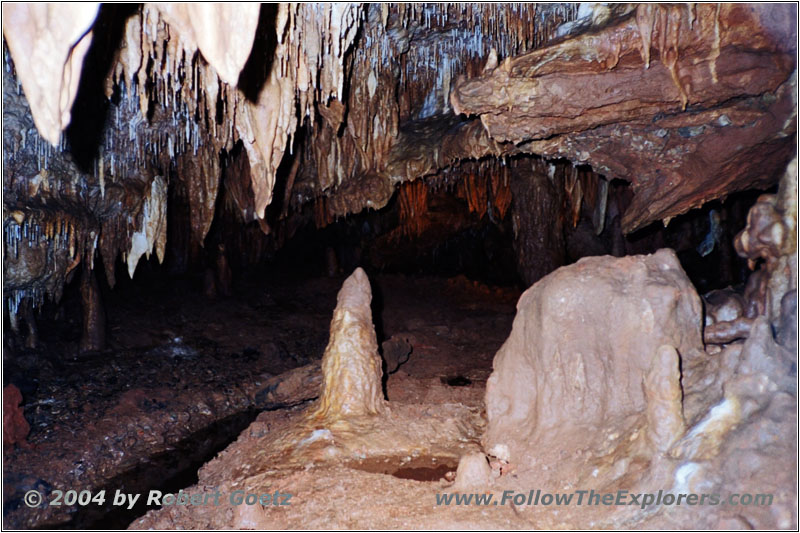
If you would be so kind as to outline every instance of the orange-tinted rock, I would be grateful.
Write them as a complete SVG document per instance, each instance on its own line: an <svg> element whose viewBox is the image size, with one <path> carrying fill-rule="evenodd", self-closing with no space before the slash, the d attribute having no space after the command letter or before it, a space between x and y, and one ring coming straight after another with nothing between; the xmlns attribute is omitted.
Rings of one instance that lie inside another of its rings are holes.
<svg viewBox="0 0 800 533"><path fill-rule="evenodd" d="M11 384L3 388L3 444L8 445L19 444L23 445L27 444L25 440L30 430L30 426L24 417L22 409L19 404L22 402L22 396L20 391L15 385Z"/></svg>
<svg viewBox="0 0 800 533"><path fill-rule="evenodd" d="M796 158L791 161L782 178L778 195L762 195L748 213L746 226L735 239L735 247L738 254L748 260L748 264L753 268L758 260L765 261L749 281L745 295L751 314L765 314L776 328L781 317L781 303L786 293L796 289L797 269L797 162Z"/></svg>
<svg viewBox="0 0 800 533"><path fill-rule="evenodd" d="M455 111L478 116L494 140L515 142L523 150L553 158L565 157L576 163L588 163L600 174L630 181L636 194L623 219L623 229L629 232L657 219L666 219L735 191L773 184L792 153L796 122L792 95L796 90L795 70L796 8L790 5L700 4L695 7L647 4L616 24L510 59L483 76L458 82L451 98Z"/></svg>

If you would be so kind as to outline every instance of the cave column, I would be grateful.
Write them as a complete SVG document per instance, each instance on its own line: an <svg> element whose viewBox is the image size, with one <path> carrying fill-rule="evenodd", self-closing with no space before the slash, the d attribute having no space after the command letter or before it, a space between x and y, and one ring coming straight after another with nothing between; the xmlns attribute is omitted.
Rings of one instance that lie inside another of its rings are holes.
<svg viewBox="0 0 800 533"><path fill-rule="evenodd" d="M105 339L106 319L98 283L93 269L85 262L83 269L81 283L81 299L83 319L83 328L79 351L84 352L99 351L105 349Z"/></svg>
<svg viewBox="0 0 800 533"><path fill-rule="evenodd" d="M564 188L556 185L547 170L548 166L536 161L531 167L526 164L518 166L510 182L512 194L512 214L514 234L514 247L517 258L518 273L528 287L552 271L565 264L566 248L563 224L562 207L564 203Z"/></svg>

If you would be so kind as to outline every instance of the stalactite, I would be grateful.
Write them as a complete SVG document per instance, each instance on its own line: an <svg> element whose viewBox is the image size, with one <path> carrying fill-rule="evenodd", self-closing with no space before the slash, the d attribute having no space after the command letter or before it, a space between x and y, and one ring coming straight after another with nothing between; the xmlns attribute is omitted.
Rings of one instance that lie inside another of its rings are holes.
<svg viewBox="0 0 800 533"><path fill-rule="evenodd" d="M99 4L89 3L72 5L19 3L6 6L3 15L3 34L11 55L16 58L28 58L19 63L17 71L18 79L30 102L32 116L40 133L51 145L58 145L62 129L68 125L71 119L71 108L77 93L83 60L92 39L90 28L97 14Z"/></svg>
<svg viewBox="0 0 800 533"><path fill-rule="evenodd" d="M778 7L700 4L696 6L640 4L634 15L618 18L606 27L592 28L548 46L507 60L499 67L471 79L458 79L451 98L455 110L478 116L493 139L525 146L526 152L550 158L566 158L578 164L590 164L609 179L622 179L632 183L636 195L622 222L625 232L633 231L655 220L667 220L714 198L755 186L769 186L789 156L796 127L791 95L796 90L796 29L794 8L783 5ZM732 128L731 116L748 116ZM577 206L580 195L573 189L573 206Z"/></svg>
<svg viewBox="0 0 800 533"><path fill-rule="evenodd" d="M131 238L131 246L126 258L129 276L132 278L140 257L145 254L149 258L151 253L155 250L157 254L159 261L163 261L166 241L166 212L167 188L166 181L160 176L155 176L148 190L145 194L145 201L143 205L139 230L134 233Z"/></svg>
<svg viewBox="0 0 800 533"><path fill-rule="evenodd" d="M327 198L323 196L315 200L313 204L314 218L316 228L319 229L323 228L330 224L334 221L334 217L328 208Z"/></svg>
<svg viewBox="0 0 800 533"><path fill-rule="evenodd" d="M233 200L246 222L262 217L271 199L277 170L299 127L307 128L305 147L301 147L291 173L297 185L286 188L284 208L316 198L313 210L319 228L348 212L380 207L389 199L395 184L452 164L462 148L458 143L446 150L433 145L434 158L417 167L411 160L397 176L390 164L403 122L450 113L449 88L459 76L480 73L491 49L502 59L534 49L548 39L558 22L574 17L575 6L547 9L519 4L456 5L448 4L363 6L358 4L278 5L273 27L262 29L275 37L272 66L256 95L237 87L263 7L143 5L123 22L120 48L116 51L103 87L109 100L107 118L95 159L85 172L76 166L62 132L69 122L83 55L92 37L91 27L98 5L90 4L68 17L72 29L83 27L79 36L69 32L57 42L69 44L69 55L51 53L58 81L38 87L30 82L30 68L43 69L30 55L44 42L35 33L30 47L21 46L4 18L4 86L20 99L19 115L32 114L32 119L4 130L4 164L4 193L29 203L22 213L23 225L6 215L4 222L6 256L18 260L30 250L48 250L46 271L58 271L44 281L6 283L8 305L16 310L22 298L58 298L65 278L84 260L92 269L98 252L110 284L114 285L116 259L122 255L132 276L140 257L154 252L163 260L166 235L166 189L179 182L189 204L193 242L201 246L211 225L222 172L220 157L242 143L248 167L230 180ZM511 200L507 170L494 163L477 162L470 184L471 212L504 218ZM412 207L422 213L428 185L418 179ZM483 139L481 147L478 157L498 150ZM41 119L44 108L54 110L50 119ZM17 72L13 59L18 59L23 71ZM260 219L263 231L271 229Z"/></svg>
<svg viewBox="0 0 800 533"><path fill-rule="evenodd" d="M503 220L511 204L512 198L509 180L509 171L507 165L502 165L500 170L491 173L491 195L492 207L496 212L499 220Z"/></svg>
<svg viewBox="0 0 800 533"><path fill-rule="evenodd" d="M324 119L311 127L313 139L307 148L305 160L314 164L304 164L301 181L312 182L311 196L329 192L343 181L374 172L383 173L392 181L414 180L452 163L446 158L434 157L434 168L416 164L412 157L408 158L406 168L400 171L394 159L404 154L396 149L400 139L399 125L408 121L430 119L450 113L450 84L460 76L478 74L484 67L490 50L505 58L534 49L552 37L558 24L575 17L576 5L567 4L557 8L541 9L519 4L483 4L474 11L472 6L452 4L397 5L370 7L367 12L361 40L354 45L350 78L350 99L343 103L347 112L347 124L343 132L337 131L341 121L328 118L342 116L319 109ZM359 211L364 205L352 204L351 210ZM469 156L478 157L486 154L487 150Z"/></svg>

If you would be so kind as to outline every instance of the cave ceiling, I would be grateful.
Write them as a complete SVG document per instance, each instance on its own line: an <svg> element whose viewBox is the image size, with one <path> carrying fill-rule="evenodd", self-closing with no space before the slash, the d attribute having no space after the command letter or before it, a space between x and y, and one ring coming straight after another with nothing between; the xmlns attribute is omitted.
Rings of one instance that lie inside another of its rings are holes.
<svg viewBox="0 0 800 533"><path fill-rule="evenodd" d="M304 204L314 204L317 219L324 220L386 205L399 183L434 174L461 161L503 158L526 154L590 165L600 176L630 182L634 195L622 223L626 232L674 216L735 191L773 186L796 147L796 6L759 4L622 4L609 8L599 4L147 4L137 5L103 4L11 4L4 6L3 158L5 257L4 284L12 311L21 298L56 297L76 266L102 260L112 286L115 262L122 257L131 277L141 256L164 258L168 190L178 184L189 206L191 239L201 245L211 225L223 182L244 223L256 223L267 234ZM278 206L278 216L269 217L269 206Z"/></svg>

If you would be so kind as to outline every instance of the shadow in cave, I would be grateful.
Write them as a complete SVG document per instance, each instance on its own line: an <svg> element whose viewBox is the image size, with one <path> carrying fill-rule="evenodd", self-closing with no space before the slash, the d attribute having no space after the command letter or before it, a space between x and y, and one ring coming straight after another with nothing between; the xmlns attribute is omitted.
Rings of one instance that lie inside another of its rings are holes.
<svg viewBox="0 0 800 533"><path fill-rule="evenodd" d="M71 120L64 133L68 147L78 167L85 172L91 171L93 162L102 143L109 104L105 94L106 79L115 59L123 38L127 19L138 11L138 4L100 4L97 16L91 30L93 34L92 41L84 59L77 93L71 112Z"/></svg>
<svg viewBox="0 0 800 533"><path fill-rule="evenodd" d="M372 299L371 303L373 324L374 324L377 340L379 346L386 338L383 322L383 311L385 306L385 302L383 292L379 284L374 276L370 276L370 281L372 293Z"/></svg>
<svg viewBox="0 0 800 533"><path fill-rule="evenodd" d="M774 187L766 191L748 190L732 194L726 198L708 202L701 207L675 217L665 228L660 220L626 236L627 255L652 253L661 248L670 248L675 251L683 269L697 291L701 295L713 290L729 287L741 287L746 283L750 273L746 260L737 254L734 244L735 238L745 227L749 210L761 194L776 192L778 188Z"/></svg>
<svg viewBox="0 0 800 533"><path fill-rule="evenodd" d="M274 30L278 11L278 4L261 4L258 23L250 55L240 73L237 86L248 100L256 102L263 86L268 78L274 59L277 42L277 36Z"/></svg>
<svg viewBox="0 0 800 533"><path fill-rule="evenodd" d="M375 276L370 275L369 278L372 294L371 307L372 317L378 348L379 354L381 358L381 380L382 392L384 399L388 399L388 392L387 388L388 378L388 368L386 359L383 353L382 344L386 338L383 320L383 312L385 305L385 301L383 292Z"/></svg>
<svg viewBox="0 0 800 533"><path fill-rule="evenodd" d="M159 509L161 505L148 505L148 496L151 490L157 490L164 494L177 493L181 490L194 485L198 482L198 471L202 465L214 458L218 453L228 447L255 419L260 411L255 409L250 409L218 421L175 444L172 450L147 458L128 471L113 478L104 486L95 491L105 490L106 502L102 505L79 506L70 521L57 525L61 529L90 529L109 530L126 528L136 519L152 509ZM129 494L141 494L133 507L129 509L125 506L112 506L111 502L117 490Z"/></svg>

